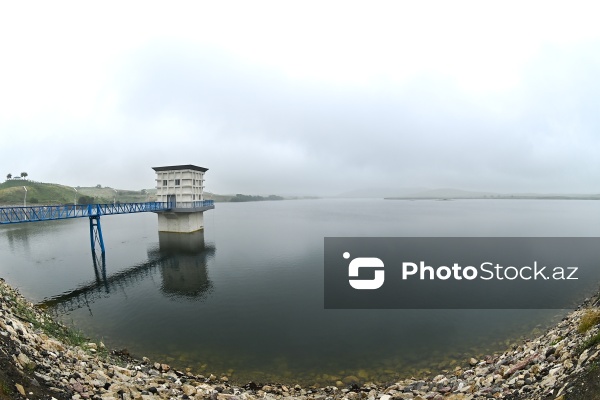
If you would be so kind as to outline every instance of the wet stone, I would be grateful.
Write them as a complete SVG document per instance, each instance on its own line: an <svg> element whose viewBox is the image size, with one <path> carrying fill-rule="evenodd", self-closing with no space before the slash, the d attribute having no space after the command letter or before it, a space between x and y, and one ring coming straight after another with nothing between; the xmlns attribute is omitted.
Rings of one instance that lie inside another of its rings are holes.
<svg viewBox="0 0 600 400"><path fill-rule="evenodd" d="M239 387L232 380L232 370L216 375L205 366L201 369L205 375L194 375L193 369L184 367L185 373L178 371L179 367L159 362L151 363L149 359L133 360L129 354L126 363L117 364L99 354L91 355L89 350L102 348L102 343L89 342L80 347L69 346L31 328L30 324L19 321L11 311L11 305L3 305L0 311L0 330L3 340L11 341L15 350L9 358L26 373L31 367L30 377L35 377L37 384L52 387L57 397L65 397L67 392L74 399L114 399L125 400L181 398L223 400L399 400L403 399L428 400L461 399L468 400L514 398L534 399L543 398L550 393L556 396L568 390L567 385L574 371L584 371L600 354L597 347L578 352L585 340L600 331L596 325L585 335L578 334L577 327L586 306L573 312L557 325L534 339L513 346L502 353L482 357L456 353L456 359L464 361L453 364L452 369L425 379L407 379L390 382L383 386L370 382L377 375L371 370L357 370L354 375L349 371L328 375L328 382L335 382L335 386L303 388L295 382L264 382L259 385L253 382ZM41 319L51 318L32 307L32 313ZM11 291L0 279L0 291ZM21 392L15 384L14 390Z"/></svg>

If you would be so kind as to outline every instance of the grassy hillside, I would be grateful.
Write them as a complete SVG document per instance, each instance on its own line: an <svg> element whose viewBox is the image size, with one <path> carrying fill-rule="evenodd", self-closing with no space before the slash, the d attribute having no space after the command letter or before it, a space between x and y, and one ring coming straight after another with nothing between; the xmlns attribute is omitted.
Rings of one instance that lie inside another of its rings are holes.
<svg viewBox="0 0 600 400"><path fill-rule="evenodd" d="M75 197L75 193L73 189L67 186L34 182L26 180L10 180L0 184L0 204L22 205L24 200L25 194L24 185L27 189L27 205L42 204L60 204L73 203Z"/></svg>
<svg viewBox="0 0 600 400"><path fill-rule="evenodd" d="M25 180L9 180L0 184L0 204L5 205L22 205L24 200L25 191L22 186L27 187L27 205L36 205L73 204L77 195L79 205L86 202L99 203L111 203L115 201L120 202L133 202L154 201L156 197L148 192L138 191L118 190L116 194L112 188L97 188L77 187L77 194L74 188L62 185L37 182Z"/></svg>
<svg viewBox="0 0 600 400"><path fill-rule="evenodd" d="M96 187L77 187L78 193L81 195L89 196L99 200L98 203L111 203L115 201L124 203L127 202L137 202L156 201L156 190L144 190L140 191L126 190L117 190L117 193L113 188L107 187L98 188Z"/></svg>
<svg viewBox="0 0 600 400"><path fill-rule="evenodd" d="M252 195L239 194L233 195L223 195L206 192L204 194L204 199L209 200L213 200L216 202L238 202L261 201L284 200L284 197L273 195L266 196Z"/></svg>
<svg viewBox="0 0 600 400"><path fill-rule="evenodd" d="M156 201L156 189L146 189L141 191L125 190L115 190L109 187L76 187L77 193L73 187L57 184L44 183L18 179L14 179L0 183L0 205L23 205L25 191L22 186L27 187L27 205L46 205L73 204L77 195L77 204L97 203L130 202L137 202ZM218 202L236 202L282 200L283 197L273 195L267 196L260 196L239 194L233 195L222 195L205 192L204 198Z"/></svg>

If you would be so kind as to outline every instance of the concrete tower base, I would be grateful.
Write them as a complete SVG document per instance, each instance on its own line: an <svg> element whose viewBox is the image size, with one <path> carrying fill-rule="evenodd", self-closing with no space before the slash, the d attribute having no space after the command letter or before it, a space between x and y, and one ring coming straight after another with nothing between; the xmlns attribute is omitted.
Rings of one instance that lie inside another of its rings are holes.
<svg viewBox="0 0 600 400"><path fill-rule="evenodd" d="M189 233L198 231L204 229L203 218L203 212L163 212L158 214L158 228L159 232Z"/></svg>

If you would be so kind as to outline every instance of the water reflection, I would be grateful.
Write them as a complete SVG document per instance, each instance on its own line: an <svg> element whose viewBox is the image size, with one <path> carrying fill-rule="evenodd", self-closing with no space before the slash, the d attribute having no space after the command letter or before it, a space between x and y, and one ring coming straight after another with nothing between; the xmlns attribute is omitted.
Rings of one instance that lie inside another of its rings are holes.
<svg viewBox="0 0 600 400"><path fill-rule="evenodd" d="M163 232L159 232L159 250L162 257L160 265L162 280L161 290L169 297L181 297L189 299L204 299L212 289L212 284L209 279L207 271L207 260L214 255L214 246L205 244L204 231L200 231L187 234Z"/></svg>
<svg viewBox="0 0 600 400"><path fill-rule="evenodd" d="M106 292L109 293L109 288L107 284L106 263L105 252L96 252L92 249L92 258L95 276L97 284L104 284Z"/></svg>
<svg viewBox="0 0 600 400"><path fill-rule="evenodd" d="M25 224L9 239L6 233L11 227L0 227L0 274L35 300L66 292L53 299L59 319L103 340L110 348L127 348L133 354L164 361L182 370L188 367L199 373L225 373L234 381L287 381L336 383L337 378L355 376L372 380L393 381L397 375L407 377L416 374L415 368L443 369L472 357L505 350L516 338L541 334L554 319L553 310L324 310L323 305L323 238L341 236L427 236L506 237L523 236L600 237L600 224L589 223L598 217L598 202L582 201L426 201L404 202L328 199L284 202L226 203L207 219L205 236L158 235L155 214L136 214L107 217L103 224L107 249L105 262L97 262L96 272L90 259L89 228L86 220ZM25 230L30 230L28 251L24 245ZM209 244L219 242L218 254Z"/></svg>
<svg viewBox="0 0 600 400"><path fill-rule="evenodd" d="M15 247L19 245L23 247L23 248L26 253L30 253L31 249L30 250L29 238L31 234L31 230L26 226L20 226L18 227L10 227L13 229L7 229L4 231L7 239L8 244L12 252L15 252Z"/></svg>
<svg viewBox="0 0 600 400"><path fill-rule="evenodd" d="M148 260L144 262L112 274L107 274L107 264L105 255L100 252L92 252L92 261L94 270L95 280L81 285L75 289L44 300L39 304L56 312L63 313L82 308L88 308L91 313L90 303L104 297L109 297L111 293L117 290L124 291L127 287L132 287L148 277L159 268L162 279L161 290L166 297L173 298L182 298L190 300L204 300L213 288L207 272L207 262L215 253L215 245L205 243L203 231L188 234L160 233L158 246L154 245L148 251Z"/></svg>

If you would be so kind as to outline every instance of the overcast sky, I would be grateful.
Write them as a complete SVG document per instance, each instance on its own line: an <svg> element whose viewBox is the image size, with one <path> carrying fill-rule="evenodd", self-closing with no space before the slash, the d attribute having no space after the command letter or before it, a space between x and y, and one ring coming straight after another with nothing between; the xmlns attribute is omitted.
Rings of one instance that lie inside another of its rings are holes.
<svg viewBox="0 0 600 400"><path fill-rule="evenodd" d="M455 1L353 1L69 2L2 2L0 10L0 179L26 171L33 180L83 186L97 185L135 189L154 187L154 165L194 164L208 168L205 190L220 193L332 195L360 188L447 187L483 191L600 193L600 7L591 2Z"/></svg>

